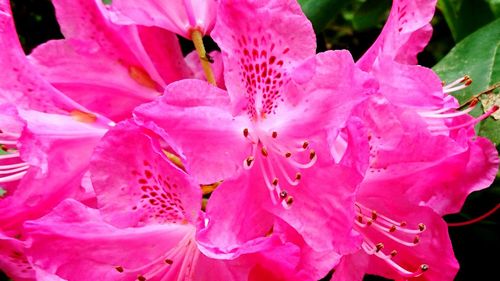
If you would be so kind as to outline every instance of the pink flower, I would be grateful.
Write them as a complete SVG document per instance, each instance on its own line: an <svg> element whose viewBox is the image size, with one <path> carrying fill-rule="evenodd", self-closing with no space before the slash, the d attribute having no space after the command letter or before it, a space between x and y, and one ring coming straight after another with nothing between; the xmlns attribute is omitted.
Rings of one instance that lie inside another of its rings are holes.
<svg viewBox="0 0 500 281"><path fill-rule="evenodd" d="M435 1L399 1L395 0L389 18L379 38L358 63L360 67L374 75L380 85L378 93L367 100L365 107L358 109L358 114L367 126L370 157L368 172L359 189L357 203L356 231L363 236L362 251L345 257L336 269L333 280L361 280L365 273L379 275L393 279L405 279L414 277L420 280L453 280L458 268L447 232L446 224L440 215L458 211L469 193L488 186L494 178L498 167L498 156L495 148L488 140L475 136L473 125L489 114L476 119L467 115L471 109L460 112L456 100L448 94L454 85L443 88L439 79L430 69L415 65L416 55L425 45L430 37L431 28L429 22L434 11Z"/></svg>
<svg viewBox="0 0 500 281"><path fill-rule="evenodd" d="M483 115L474 119L468 114L478 102L473 100L465 110L459 111L458 101L448 93L465 88L471 82L469 78L465 77L443 87L439 78L431 69L415 65L417 53L423 49L430 38L432 29L429 23L433 15L436 1L395 0L388 20L381 34L374 44L357 63L364 70L369 72L375 76L380 85L379 92L389 103L378 97L372 100L372 111L364 116L370 128L371 168L365 182L381 186L394 186L402 189L396 192L408 195L408 199L416 204L426 204L442 215L459 211L468 193L488 187L494 179L498 169L499 160L497 151L490 141L475 134L474 125L488 116L499 108L494 107ZM392 131L385 130L388 117L393 123Z"/></svg>
<svg viewBox="0 0 500 281"><path fill-rule="evenodd" d="M28 254L35 268L67 280L223 280L261 280L272 272L280 277L288 275L298 261L297 247L290 243L283 243L275 234L260 238L240 249L241 258L233 260L218 260L205 255L196 240L196 226L205 222L201 210L201 190L185 173L171 163L164 153L161 140L150 131L125 121L109 132L98 146L91 165L92 180L98 200L99 210L89 208L74 200L66 200L46 217L25 223L30 245Z"/></svg>
<svg viewBox="0 0 500 281"><path fill-rule="evenodd" d="M94 145L108 128L109 119L97 114L93 114L55 89L36 72L25 56L18 41L7 0L0 4L0 29L4 31L0 45L5 50L0 54L3 70L0 74L0 106L2 118L0 131L0 142L7 154L0 156L0 184L7 187L7 191L0 203L1 218L0 225L3 231L17 231L24 220L45 214L62 199L79 192L81 178L85 171Z"/></svg>
<svg viewBox="0 0 500 281"><path fill-rule="evenodd" d="M430 208L414 205L406 201L404 197L371 196L360 195L357 200L364 203L356 203L357 213L355 229L363 236L362 250L355 254L345 256L335 270L332 280L337 281L347 281L362 280L363 274L372 274L395 280L452 280L458 270L458 264L454 256L445 221Z"/></svg>
<svg viewBox="0 0 500 281"><path fill-rule="evenodd" d="M54 0L58 22L66 39L50 41L37 47L30 56L30 60L43 77L58 89L92 111L103 114L117 122L130 117L130 113L135 106L153 99L163 93L163 87L169 83L183 78L192 77L192 72L184 60L177 37L173 33L159 28L134 25L123 26L112 23L100 0L88 1L80 1Z"/></svg>
<svg viewBox="0 0 500 281"><path fill-rule="evenodd" d="M107 7L111 13L111 17L113 21L119 24L138 24L148 26L154 26L162 28L178 34L190 39L192 30L198 30L203 34L209 34L213 28L215 22L217 5L216 0L171 0L167 1L159 0L150 0L139 2L131 0L113 0Z"/></svg>
<svg viewBox="0 0 500 281"><path fill-rule="evenodd" d="M354 193L361 178L361 155L354 155L353 150L359 138L359 132L349 129L348 121L352 108L366 98L371 81L356 68L349 53L345 51L329 52L315 56L315 40L312 28L295 1L222 1L219 7L219 18L211 35L222 50L227 92L213 87L202 81L188 80L171 83L166 90L166 94L154 102L139 107L135 112L136 120L164 137L181 157L188 171L201 183L224 181L211 196L207 210L210 221L200 236L201 241L212 246L215 252L234 254L238 247L254 237L266 235L277 216L298 230L308 244L316 250L334 249L338 252L348 252L355 243L351 237ZM336 164L329 151L335 150L340 147ZM227 213L235 214L228 218Z"/></svg>

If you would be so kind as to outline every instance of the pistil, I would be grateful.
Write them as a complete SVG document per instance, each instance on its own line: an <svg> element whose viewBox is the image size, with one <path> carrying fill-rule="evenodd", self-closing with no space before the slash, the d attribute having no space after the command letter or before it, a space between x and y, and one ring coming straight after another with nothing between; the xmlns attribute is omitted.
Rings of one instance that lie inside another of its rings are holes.
<svg viewBox="0 0 500 281"><path fill-rule="evenodd" d="M205 47L203 43L203 36L202 34L199 30L195 29L191 31L191 38L194 44L196 50L200 59L200 62L208 82L211 84L216 85L216 82L215 77L213 71L211 67L212 60L208 55L206 51Z"/></svg>

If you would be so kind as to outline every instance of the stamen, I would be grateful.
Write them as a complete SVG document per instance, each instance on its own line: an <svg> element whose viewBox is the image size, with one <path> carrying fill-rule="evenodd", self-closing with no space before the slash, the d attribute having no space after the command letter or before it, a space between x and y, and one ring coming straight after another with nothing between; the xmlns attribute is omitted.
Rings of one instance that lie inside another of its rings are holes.
<svg viewBox="0 0 500 281"><path fill-rule="evenodd" d="M384 244L383 243L379 243L377 244L376 245L376 252L380 252L384 247Z"/></svg>
<svg viewBox="0 0 500 281"><path fill-rule="evenodd" d="M288 195L287 191L283 190L284 191L281 191L279 195L281 199L285 199Z"/></svg>
<svg viewBox="0 0 500 281"><path fill-rule="evenodd" d="M305 149L307 149L309 145L310 144L306 141L304 141L303 145L302 143L302 148Z"/></svg>
<svg viewBox="0 0 500 281"><path fill-rule="evenodd" d="M288 151L285 155L286 158L290 158L292 155L293 154L289 152Z"/></svg>
<svg viewBox="0 0 500 281"><path fill-rule="evenodd" d="M268 156L268 152L266 148L264 147L262 147L261 152L264 157L267 157Z"/></svg>
<svg viewBox="0 0 500 281"><path fill-rule="evenodd" d="M273 131L272 134L272 138L277 138L278 134L276 131Z"/></svg>
<svg viewBox="0 0 500 281"><path fill-rule="evenodd" d="M316 157L316 153L313 149L312 151L311 149L309 157L311 160Z"/></svg>
<svg viewBox="0 0 500 281"><path fill-rule="evenodd" d="M28 169L29 167L29 165L25 164L24 166L17 168L2 170L2 166L0 166L0 175L11 174L23 171Z"/></svg>
<svg viewBox="0 0 500 281"><path fill-rule="evenodd" d="M251 168L254 161L255 160L254 157L250 156L245 160L245 161L247 168Z"/></svg>
<svg viewBox="0 0 500 281"><path fill-rule="evenodd" d="M487 118L494 113L499 109L499 106L495 105L482 115L470 121L456 126L450 127L440 128L430 127L429 129L435 131L433 132L448 131L455 130L467 127L472 126L483 120Z"/></svg>
<svg viewBox="0 0 500 281"><path fill-rule="evenodd" d="M274 186L277 186L278 184L278 178L274 178L272 182L273 187Z"/></svg>
<svg viewBox="0 0 500 281"><path fill-rule="evenodd" d="M16 158L20 156L19 152L13 152L15 153L3 154L5 155L0 155L0 160L5 159L7 159Z"/></svg>
<svg viewBox="0 0 500 281"><path fill-rule="evenodd" d="M13 181L20 180L27 172L28 171L24 171L16 174L10 175L11 176L0 177L0 183L13 182Z"/></svg>
<svg viewBox="0 0 500 281"><path fill-rule="evenodd" d="M243 133L244 137L248 137L249 133L248 127L247 129L246 127L243 131Z"/></svg>
<svg viewBox="0 0 500 281"><path fill-rule="evenodd" d="M124 270L122 266L118 266L114 268L119 272L122 273L124 272Z"/></svg>

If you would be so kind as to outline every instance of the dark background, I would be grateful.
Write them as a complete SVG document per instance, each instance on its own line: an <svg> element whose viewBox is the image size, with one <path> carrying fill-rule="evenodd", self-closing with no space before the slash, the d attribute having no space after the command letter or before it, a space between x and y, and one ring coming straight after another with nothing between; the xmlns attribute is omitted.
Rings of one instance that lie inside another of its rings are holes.
<svg viewBox="0 0 500 281"><path fill-rule="evenodd" d="M456 256L460 263L461 268L456 278L457 281L469 280L500 281L500 215L497 211L495 214L476 224L460 227L450 227L450 233ZM377 7L379 13L366 15L367 21L355 23L356 27L353 26L352 13L360 6L359 1L355 1L351 4L345 6L342 11L327 27L324 31L318 33L318 51L329 49L348 49L356 59L371 45L379 33L386 18L391 1L387 0L379 0ZM51 39L62 38L59 28L54 16L53 8L49 0L11 0L17 30L25 52L28 53L39 44ZM437 10L436 15L432 22L435 30L431 42L424 52L419 55L419 63L430 68L437 62L453 47L455 43L442 14ZM461 213L455 215L447 216L446 220L450 222L462 221L479 216L493 208L500 200L500 185L498 179L491 188L470 195ZM185 52L191 51L192 43L182 40L183 48ZM369 276L364 280L385 280L377 277ZM4 275L0 273L0 280L9 280Z"/></svg>

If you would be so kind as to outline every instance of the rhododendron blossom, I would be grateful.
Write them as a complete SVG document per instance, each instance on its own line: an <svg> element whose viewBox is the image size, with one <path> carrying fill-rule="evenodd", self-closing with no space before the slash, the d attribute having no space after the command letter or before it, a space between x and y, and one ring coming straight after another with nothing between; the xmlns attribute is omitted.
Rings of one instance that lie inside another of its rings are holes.
<svg viewBox="0 0 500 281"><path fill-rule="evenodd" d="M110 280L229 280L356 281L371 275L397 280L454 280L459 267L443 215L459 212L470 193L489 187L498 173L499 159L495 144L476 133L474 126L499 110L494 105L476 118L469 114L478 106L480 93L461 105L453 95L473 83L467 75L445 83L430 69L417 64L417 56L432 38L431 20L438 0L394 0L381 34L357 62L347 50L317 52L315 31L296 0L87 0L83 1L51 0L64 38L43 43L26 56L18 40L9 0L0 0L0 214L0 269L15 281ZM182 37L192 41L195 50L189 53ZM206 36L214 40L205 49Z"/></svg>
<svg viewBox="0 0 500 281"><path fill-rule="evenodd" d="M157 136L148 131L126 121L110 131L97 148L91 166L92 181L96 192L100 213L72 200L64 202L46 217L26 224L32 242L29 253L36 258L35 267L68 280L94 279L123 280L212 280L221 278L225 280L262 280L267 271L279 272L280 266L283 276L290 272L298 261L297 248L292 243L284 244L275 236L264 238L265 243L251 244L241 250L243 257L230 261L218 260L205 256L198 248L195 236L196 226L204 220L200 211L201 201L201 191L185 173L171 163L162 150ZM80 272L82 264L74 256L80 256L91 269ZM133 142L135 151L126 146Z"/></svg>
<svg viewBox="0 0 500 281"><path fill-rule="evenodd" d="M350 150L358 144L359 133L355 131L344 131L352 108L366 97L370 79L356 68L350 54L344 51L328 52L315 56L314 34L311 25L293 1L250 2L246 1L222 1L219 6L219 18L211 35L222 51L227 92L215 88L202 81L186 80L173 83L168 86L165 94L155 102L138 107L135 112L136 120L164 137L181 157L188 172L196 176L199 182L207 184L225 180L210 198L206 211L210 219L202 237L209 244L224 244L217 247L217 251L230 252L252 237L263 235L271 229L274 216L278 216L297 229L307 243L317 250L331 249L340 252L349 251L355 240L350 239L352 227L349 218L353 216L352 195L360 178L361 155L353 156ZM329 153L338 142L345 144L336 163ZM227 211L239 214L228 220ZM293 27L294 34L284 32ZM326 224L336 228L325 229ZM220 236L222 230L228 235ZM241 231L230 230L241 227ZM231 204L225 203L231 197ZM315 217L323 217L320 222Z"/></svg>

